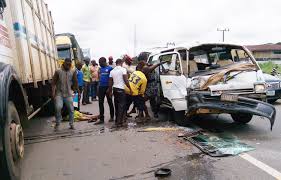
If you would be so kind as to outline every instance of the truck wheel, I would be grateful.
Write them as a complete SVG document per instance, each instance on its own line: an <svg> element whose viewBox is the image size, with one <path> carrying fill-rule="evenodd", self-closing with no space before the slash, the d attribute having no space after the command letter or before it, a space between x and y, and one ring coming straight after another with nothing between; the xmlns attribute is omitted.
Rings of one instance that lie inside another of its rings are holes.
<svg viewBox="0 0 281 180"><path fill-rule="evenodd" d="M251 121L251 120L253 116L252 114L240 114L236 113L238 114L231 114L232 119L236 122L244 124L246 124Z"/></svg>
<svg viewBox="0 0 281 180"><path fill-rule="evenodd" d="M20 178L21 166L21 162L23 158L24 154L24 138L23 131L21 125L19 116L15 106L13 102L10 101L8 104L8 110L7 117L4 128L3 139L3 146L4 148L2 166L5 179L15 180L19 180Z"/></svg>
<svg viewBox="0 0 281 180"><path fill-rule="evenodd" d="M173 118L177 125L182 126L186 126L190 123L188 122L189 118L187 116L186 118L185 111L177 111L173 110Z"/></svg>

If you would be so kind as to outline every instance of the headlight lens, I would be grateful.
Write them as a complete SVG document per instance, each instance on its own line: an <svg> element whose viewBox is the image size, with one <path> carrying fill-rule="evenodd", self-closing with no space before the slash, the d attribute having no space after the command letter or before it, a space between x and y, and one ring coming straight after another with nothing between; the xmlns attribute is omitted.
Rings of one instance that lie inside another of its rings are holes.
<svg viewBox="0 0 281 180"><path fill-rule="evenodd" d="M265 84L255 84L255 92L258 93L264 93L266 90Z"/></svg>

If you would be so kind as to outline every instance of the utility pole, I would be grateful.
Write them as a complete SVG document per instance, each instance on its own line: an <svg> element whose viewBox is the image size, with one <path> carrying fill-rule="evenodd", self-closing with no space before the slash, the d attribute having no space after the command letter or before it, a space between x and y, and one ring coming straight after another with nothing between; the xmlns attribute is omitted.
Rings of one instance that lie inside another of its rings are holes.
<svg viewBox="0 0 281 180"><path fill-rule="evenodd" d="M137 42L137 36L136 27L136 23L134 26L134 56L136 56Z"/></svg>
<svg viewBox="0 0 281 180"><path fill-rule="evenodd" d="M228 32L230 30L228 28L222 29L217 28L217 32L218 31L222 32L223 37L222 41L223 39L223 43L225 39L225 32Z"/></svg>

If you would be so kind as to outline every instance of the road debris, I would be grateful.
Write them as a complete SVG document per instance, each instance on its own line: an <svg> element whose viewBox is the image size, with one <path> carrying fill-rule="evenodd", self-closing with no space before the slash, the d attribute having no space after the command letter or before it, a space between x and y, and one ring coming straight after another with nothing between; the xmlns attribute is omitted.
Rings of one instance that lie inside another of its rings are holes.
<svg viewBox="0 0 281 180"><path fill-rule="evenodd" d="M153 128L147 128L140 130L137 131L140 132L158 132L156 131L161 132L172 131L176 131L181 130L179 128L171 127L155 127Z"/></svg>
<svg viewBox="0 0 281 180"><path fill-rule="evenodd" d="M248 145L239 141L237 138L223 134L223 133L218 136L213 135L209 134L204 134L200 133L196 135L189 137L184 137L185 140L187 140L198 148L203 152L213 157L221 157L232 156L237 155L241 153L250 151L255 150L255 148Z"/></svg>
<svg viewBox="0 0 281 180"><path fill-rule="evenodd" d="M161 168L155 171L155 177L165 177L170 176L172 171L170 170L172 169L165 168Z"/></svg>

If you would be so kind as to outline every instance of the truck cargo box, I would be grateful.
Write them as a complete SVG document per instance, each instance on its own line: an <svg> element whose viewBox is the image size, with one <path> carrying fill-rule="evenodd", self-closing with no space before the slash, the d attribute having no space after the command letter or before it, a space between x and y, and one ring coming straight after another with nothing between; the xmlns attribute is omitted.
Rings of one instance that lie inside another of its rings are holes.
<svg viewBox="0 0 281 180"><path fill-rule="evenodd" d="M9 44L7 48L7 45L5 54L9 53L10 59L8 63L13 65L21 79L22 83L33 83L36 87L38 82L43 82L45 85L45 81L51 79L57 66L57 55L54 37L54 23L51 14L48 10L48 6L41 0L7 0L7 7L4 13L5 23L1 21L3 27L7 29L7 34L9 37Z"/></svg>

